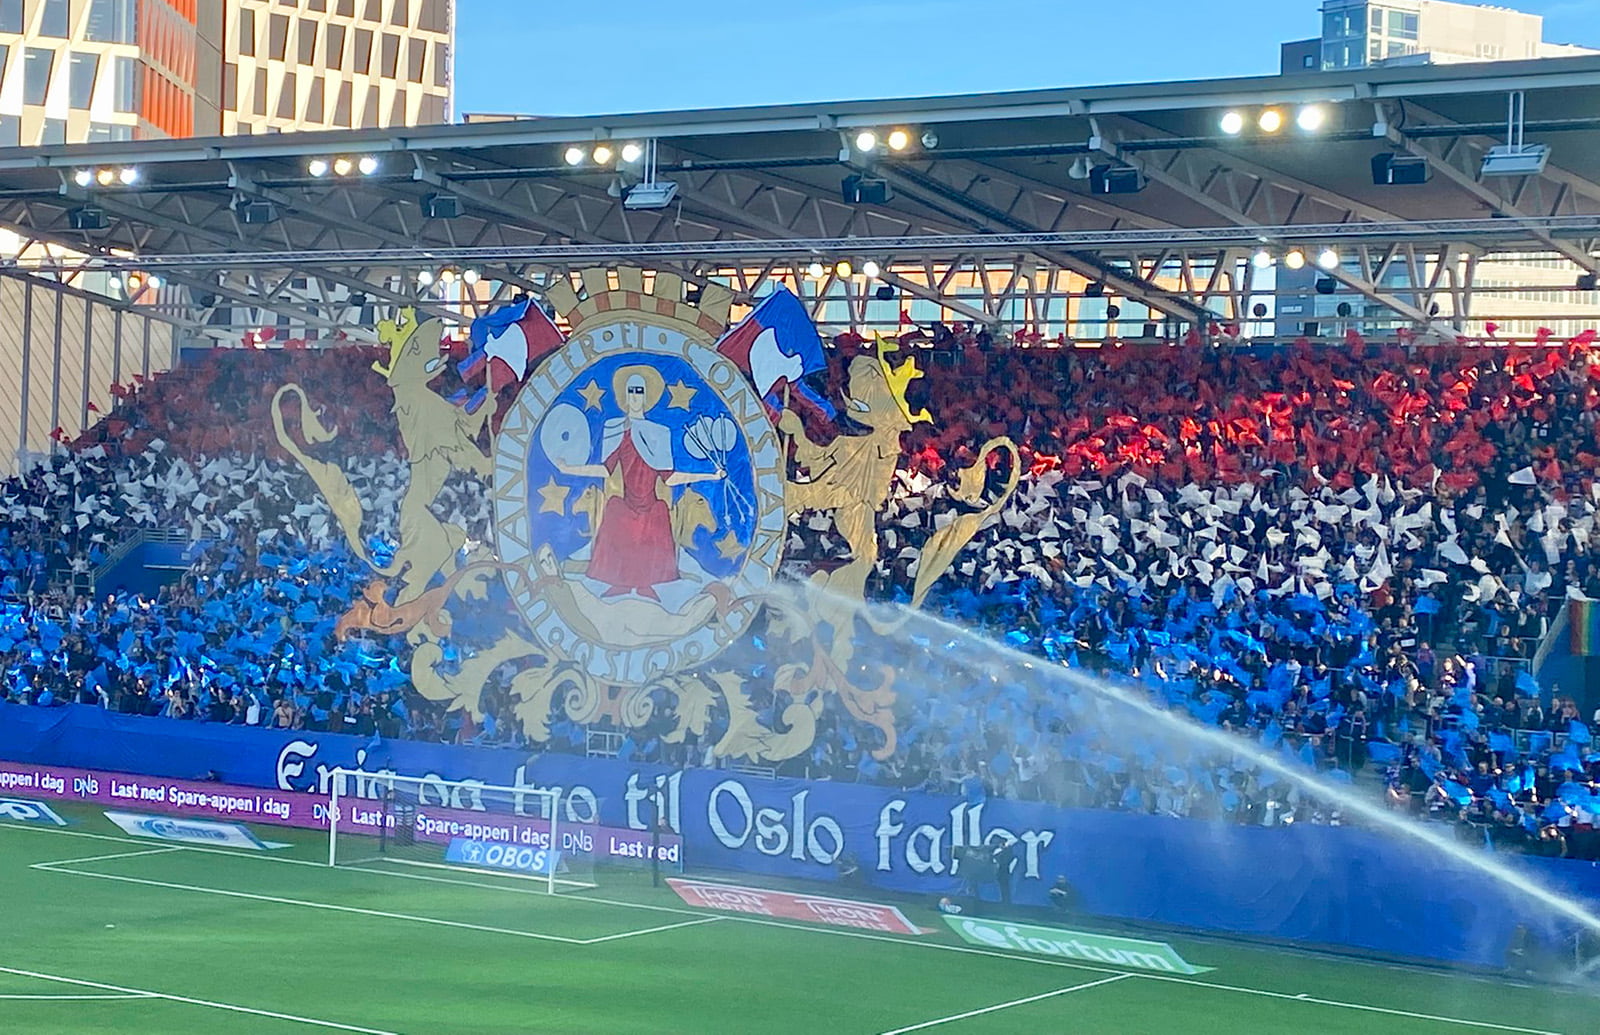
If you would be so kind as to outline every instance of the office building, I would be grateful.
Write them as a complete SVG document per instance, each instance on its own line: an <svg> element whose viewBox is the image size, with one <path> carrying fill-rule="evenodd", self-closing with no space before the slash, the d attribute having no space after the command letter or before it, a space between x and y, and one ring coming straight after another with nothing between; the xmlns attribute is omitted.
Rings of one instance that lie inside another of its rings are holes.
<svg viewBox="0 0 1600 1035"><path fill-rule="evenodd" d="M451 119L454 0L0 0L0 146L438 123Z"/></svg>
<svg viewBox="0 0 1600 1035"><path fill-rule="evenodd" d="M1383 64L1408 63L1438 64L1480 61L1518 60L1597 53L1584 47L1546 42L1543 38L1543 17L1506 8L1429 0L1324 0L1322 7L1322 32L1319 37L1285 43L1282 50L1282 73L1337 70Z"/></svg>

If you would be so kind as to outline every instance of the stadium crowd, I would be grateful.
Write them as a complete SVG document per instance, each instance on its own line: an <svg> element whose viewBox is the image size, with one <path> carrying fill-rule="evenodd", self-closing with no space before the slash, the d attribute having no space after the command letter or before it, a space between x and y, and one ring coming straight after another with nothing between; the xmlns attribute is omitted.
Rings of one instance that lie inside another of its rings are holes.
<svg viewBox="0 0 1600 1035"><path fill-rule="evenodd" d="M882 554L874 595L907 600L919 549L951 506L952 480L991 435L1014 438L1027 468L1017 495L956 561L926 607L1039 659L1102 675L1336 780L1367 782L1393 805L1455 822L1466 835L1552 854L1600 858L1591 722L1558 687L1534 684L1527 661L1567 599L1600 599L1599 373L1593 336L1529 346L974 351L959 335L936 352L915 392L937 419L912 431L880 531ZM58 455L0 486L0 663L7 699L40 705L79 703L178 718L471 743L522 744L504 671L492 678L482 725L432 706L410 690L404 638L333 637L333 625L366 578L323 501L277 444L267 410L277 385L300 380L340 434L328 448L363 500L369 551L392 550L406 471L371 350L217 351L153 380L116 389L116 409ZM908 634L875 645L888 662L917 655L922 678L898 683L898 748L884 761L872 757L879 737L829 701L812 751L787 766L814 776L1250 822L1338 822L1336 812L1254 765L1193 751L1113 702L972 660L979 655L913 623ZM75 596L70 588L136 530L173 528L201 543L182 578L153 595ZM704 765L727 717L682 745L663 742L664 713L642 731L619 731L623 757ZM803 514L793 525L789 561L800 569L842 555L829 515ZM481 539L489 534L483 487L463 479L450 484L434 508ZM552 724L554 750L585 751L589 731L562 720ZM769 691L755 703L772 720L790 703ZM839 359L863 343L838 341Z"/></svg>

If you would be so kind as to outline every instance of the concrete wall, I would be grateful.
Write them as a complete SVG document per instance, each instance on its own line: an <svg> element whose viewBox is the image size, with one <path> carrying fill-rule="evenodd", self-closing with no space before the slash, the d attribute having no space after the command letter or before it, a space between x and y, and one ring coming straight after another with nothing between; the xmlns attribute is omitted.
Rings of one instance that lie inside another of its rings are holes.
<svg viewBox="0 0 1600 1035"><path fill-rule="evenodd" d="M50 433L59 426L72 438L98 416L88 410L91 402L104 414L112 409L111 385L130 383L135 374L148 375L170 369L175 363L175 340L172 325L134 312L120 311L100 301L30 279L0 278L0 476L17 473L29 457L48 453L53 445Z"/></svg>

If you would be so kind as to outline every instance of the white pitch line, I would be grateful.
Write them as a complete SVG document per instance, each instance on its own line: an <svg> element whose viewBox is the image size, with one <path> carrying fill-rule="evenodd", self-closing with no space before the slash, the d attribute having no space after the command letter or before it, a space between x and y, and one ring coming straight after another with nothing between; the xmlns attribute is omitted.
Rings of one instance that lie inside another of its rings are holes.
<svg viewBox="0 0 1600 1035"><path fill-rule="evenodd" d="M42 863L30 864L30 868L38 868L70 865L75 864L137 857L184 851L179 847L166 847L138 851L62 860L53 860Z"/></svg>
<svg viewBox="0 0 1600 1035"><path fill-rule="evenodd" d="M900 1035L1003 1010L1101 986L1135 976L1129 972L1109 977L985 1007L943 1017L886 1032L882 1035Z"/></svg>
<svg viewBox="0 0 1600 1035"><path fill-rule="evenodd" d="M358 907L264 895L239 891L71 869L40 863L30 867L38 870L168 889L331 911L490 933L577 945L585 944L584 940L555 935L509 929L436 918L374 910Z"/></svg>
<svg viewBox="0 0 1600 1035"><path fill-rule="evenodd" d="M912 938L785 922L735 914L712 914L685 908L624 901L574 893L564 898L626 908L688 916L721 919L755 925L882 942L1099 973L1132 976L1267 997L1361 1011L1386 1013L1482 1029L1512 1032L1521 1035L1559 1035L1563 1033L1523 1028L1467 1019L1415 1013L1342 1001L1309 998L1306 994L1295 995L1194 980L1180 977L1129 972L1052 958L994 951L971 946L916 940ZM26 824L0 824L0 830L15 830L89 838L127 844L147 843L129 838ZM297 865L327 867L319 862L197 846L183 846L180 850ZM427 880L519 893L530 893L517 888L464 881L455 881L363 867L348 867L367 873L400 878Z"/></svg>
<svg viewBox="0 0 1600 1035"><path fill-rule="evenodd" d="M685 928L716 922L724 918L712 916L698 919L644 929L625 932L588 939L583 941L583 945L590 945Z"/></svg>
<svg viewBox="0 0 1600 1035"><path fill-rule="evenodd" d="M0 1001L119 1001L158 998L154 993L137 992L125 994L119 993L97 994L0 994Z"/></svg>
<svg viewBox="0 0 1600 1035"><path fill-rule="evenodd" d="M399 1035L394 1032L285 1013L166 993L9 967L0 966L0 972L40 980L127 994L131 998L150 998L291 1022L367 1035Z"/></svg>
<svg viewBox="0 0 1600 1035"><path fill-rule="evenodd" d="M1270 998L1291 1002L1320 1005L1451 1024L1489 1030L1516 1033L1520 1035L1564 1035L1559 1032L1506 1025L1493 1022L1443 1016L1376 1006L1317 998L1304 993L1294 995L1164 975L1138 974L1136 976L1156 981L1168 982Z"/></svg>

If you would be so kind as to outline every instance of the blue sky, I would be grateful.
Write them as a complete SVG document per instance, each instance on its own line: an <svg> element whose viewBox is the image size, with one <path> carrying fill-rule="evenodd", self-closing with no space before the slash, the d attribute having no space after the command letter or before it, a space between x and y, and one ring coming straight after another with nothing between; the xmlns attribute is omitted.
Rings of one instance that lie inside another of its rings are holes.
<svg viewBox="0 0 1600 1035"><path fill-rule="evenodd" d="M1134 0L1111 4L1090 0L815 0L803 4L716 0L458 0L457 111L554 115L719 107L735 105L923 95L1277 73L1279 42L1318 33L1319 0ZM1502 4L1546 16L1546 39L1600 46L1600 0L1502 0Z"/></svg>

